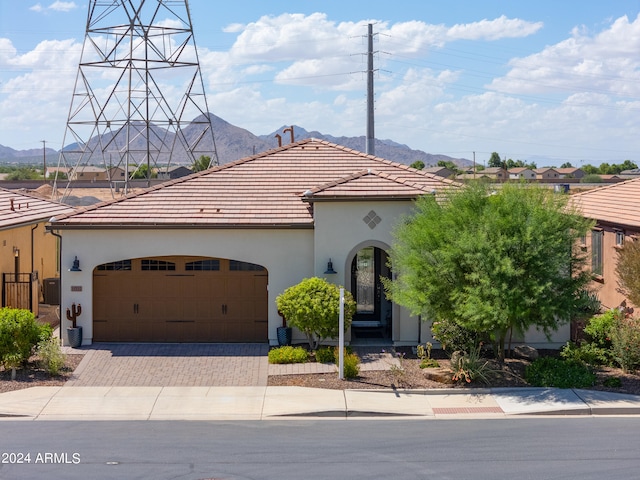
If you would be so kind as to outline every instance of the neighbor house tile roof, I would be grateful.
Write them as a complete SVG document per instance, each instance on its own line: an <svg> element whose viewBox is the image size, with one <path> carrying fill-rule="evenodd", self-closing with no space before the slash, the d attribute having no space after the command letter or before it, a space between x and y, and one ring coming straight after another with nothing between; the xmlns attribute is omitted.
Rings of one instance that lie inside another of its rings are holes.
<svg viewBox="0 0 640 480"><path fill-rule="evenodd" d="M24 193L6 189L0 187L0 229L11 228L23 225L36 223L49 220L53 216L72 213L74 209L66 205L50 201Z"/></svg>
<svg viewBox="0 0 640 480"><path fill-rule="evenodd" d="M79 213L58 219L55 226L62 228L105 227L243 227L313 227L313 216L307 200L336 197L367 198L377 197L392 198L396 197L411 198L448 186L458 186L455 182L399 164L321 140L308 139L155 186L125 198L81 209ZM311 192L312 197L305 197L305 192Z"/></svg>
<svg viewBox="0 0 640 480"><path fill-rule="evenodd" d="M572 204L579 208L585 217L612 224L624 225L640 229L640 178L601 187L575 194L571 198Z"/></svg>

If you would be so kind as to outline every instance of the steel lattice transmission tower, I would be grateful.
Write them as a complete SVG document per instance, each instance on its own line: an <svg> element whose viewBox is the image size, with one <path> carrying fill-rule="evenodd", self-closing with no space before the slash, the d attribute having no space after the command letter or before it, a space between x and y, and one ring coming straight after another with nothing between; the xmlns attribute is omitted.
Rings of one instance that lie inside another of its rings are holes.
<svg viewBox="0 0 640 480"><path fill-rule="evenodd" d="M123 181L125 192L132 177L150 179L152 168L167 169L170 164L191 164L203 155L211 158L210 164L219 164L208 110L187 0L90 0L84 42L58 166L70 169L69 180L80 180L78 173L90 165L99 166L111 173L111 188ZM69 191L72 181L67 181L62 193L54 181L54 197L65 197ZM123 177L115 178L113 172L117 172Z"/></svg>

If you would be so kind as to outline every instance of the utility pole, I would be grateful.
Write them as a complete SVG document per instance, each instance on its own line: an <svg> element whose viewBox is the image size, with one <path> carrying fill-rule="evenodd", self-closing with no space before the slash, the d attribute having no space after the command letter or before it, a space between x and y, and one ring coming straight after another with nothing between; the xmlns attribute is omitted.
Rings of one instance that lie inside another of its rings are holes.
<svg viewBox="0 0 640 480"><path fill-rule="evenodd" d="M375 144L374 121L374 89L373 42L373 25L368 23L368 30L367 73L367 122L366 145L366 154L375 155Z"/></svg>
<svg viewBox="0 0 640 480"><path fill-rule="evenodd" d="M43 183L46 183L47 178L46 169L46 140L42 140L41 142L43 143Z"/></svg>

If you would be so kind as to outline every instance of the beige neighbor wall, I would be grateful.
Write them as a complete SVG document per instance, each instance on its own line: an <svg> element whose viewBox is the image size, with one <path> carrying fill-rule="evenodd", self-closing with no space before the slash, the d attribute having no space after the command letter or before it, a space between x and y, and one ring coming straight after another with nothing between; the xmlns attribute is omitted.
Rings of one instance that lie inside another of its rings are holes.
<svg viewBox="0 0 640 480"><path fill-rule="evenodd" d="M392 231L405 215L412 213L412 201L399 201L358 202L328 201L314 203L315 231L315 267L316 275L326 278L330 281L350 287L350 265L357 251L367 246L373 246L388 250L393 243ZM438 345L434 340L431 330L432 320L411 315L407 309L393 303L393 327L392 340L396 346L416 345L420 343L431 342ZM570 339L570 328L568 324L562 326L547 339L543 332L533 328L526 332L522 341L537 348L560 348ZM372 229L363 220L372 210L380 217L380 223ZM323 275L329 259L332 259L337 275Z"/></svg>
<svg viewBox="0 0 640 480"><path fill-rule="evenodd" d="M349 291L351 287L351 262L360 249L371 246L388 251L393 242L392 231L401 218L411 212L413 202L408 200L387 201L334 201L316 202L314 206L315 228L315 242L314 263L316 275L325 278L330 282L342 285ZM419 338L431 341L430 323L422 322L399 305L392 304L392 339L395 345L417 345ZM372 229L363 219L373 211L381 221ZM337 275L324 275L330 258ZM350 331L346 338L350 339Z"/></svg>
<svg viewBox="0 0 640 480"><path fill-rule="evenodd" d="M309 229L237 229L233 230L213 229L198 229L108 230L62 230L62 251L61 310L67 309L73 303L82 304L83 312L77 324L83 327L83 345L91 344L93 335L93 271L97 265L124 259L156 256L179 255L205 256L233 259L258 264L266 268L269 274L268 293L268 334L270 344L277 344L276 328L282 324L275 305L275 297L286 288L313 274L313 231ZM82 272L68 272L76 255L79 259ZM69 326L65 319L63 327Z"/></svg>
<svg viewBox="0 0 640 480"><path fill-rule="evenodd" d="M27 224L16 227L0 230L0 273L15 273L15 265L14 248L19 248L19 267L21 273L37 272L39 284L41 288L44 278L58 277L57 252L57 238L46 232L45 227L47 222ZM41 291L39 300L43 300Z"/></svg>

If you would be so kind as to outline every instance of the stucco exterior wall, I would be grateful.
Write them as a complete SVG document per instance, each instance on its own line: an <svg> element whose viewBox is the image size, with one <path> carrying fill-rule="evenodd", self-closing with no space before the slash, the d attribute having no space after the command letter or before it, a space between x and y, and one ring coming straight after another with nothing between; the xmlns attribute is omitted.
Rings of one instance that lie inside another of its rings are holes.
<svg viewBox="0 0 640 480"><path fill-rule="evenodd" d="M269 274L268 299L269 341L273 344L277 343L276 328L282 324L275 305L275 297L286 288L314 274L313 261L313 231L309 229L286 230L282 229L266 230L239 229L233 230L206 230L161 229L153 230L61 230L62 238L61 312L74 303L81 304L84 310L77 324L83 327L83 345L91 344L93 336L92 320L93 310L93 270L98 265L123 259L173 255L185 255L204 256L234 259L261 265L267 269ZM76 255L80 263L81 272L69 272ZM63 327L68 327L65 319Z"/></svg>
<svg viewBox="0 0 640 480"><path fill-rule="evenodd" d="M330 282L342 285L349 291L351 284L351 263L359 250L369 246L378 247L388 252L393 241L392 232L396 225L403 217L411 212L413 201L337 201L315 202L314 209L315 228L314 232L315 242L314 262L316 275L325 278ZM421 325L417 317L411 316L406 309L394 304L392 308L392 339L395 345L416 345L419 337ZM333 275L323 275L330 258L337 273ZM371 211L379 218L379 222L364 222L364 218L370 215Z"/></svg>
<svg viewBox="0 0 640 480"><path fill-rule="evenodd" d="M603 233L602 263L602 275L594 279L591 283L592 288L597 294L604 309L617 308L622 302L626 300L628 306L632 306L624 294L620 292L616 272L618 253L618 247L616 244L616 236L618 232L623 232L625 236L625 241L632 241L628 237L632 235L638 235L640 232L628 229L623 226L599 225L596 228L601 228ZM590 255L592 251L592 238L590 234L586 237L586 249Z"/></svg>
<svg viewBox="0 0 640 480"><path fill-rule="evenodd" d="M0 230L0 273L15 273L15 263L14 248L19 249L19 268L21 273L37 272L40 286L43 278L58 277L57 258L57 238L45 231L45 221L40 223L28 224L12 228Z"/></svg>

